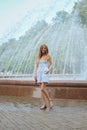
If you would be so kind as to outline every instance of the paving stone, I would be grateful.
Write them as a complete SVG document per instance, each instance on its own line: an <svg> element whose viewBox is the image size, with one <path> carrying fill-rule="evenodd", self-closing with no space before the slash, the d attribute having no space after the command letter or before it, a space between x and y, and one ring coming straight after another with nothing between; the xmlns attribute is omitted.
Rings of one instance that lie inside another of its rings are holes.
<svg viewBox="0 0 87 130"><path fill-rule="evenodd" d="M85 102L84 107L80 106L80 105L76 107L67 106L65 107L53 106L55 107L51 110L50 111L47 107L47 110L43 110L45 111L39 109L38 106L32 106L32 109L22 109L22 104L20 108L19 108L11 110L11 109L8 110L6 106L3 110L0 106L0 130L87 130L87 109L86 105L87 105Z"/></svg>

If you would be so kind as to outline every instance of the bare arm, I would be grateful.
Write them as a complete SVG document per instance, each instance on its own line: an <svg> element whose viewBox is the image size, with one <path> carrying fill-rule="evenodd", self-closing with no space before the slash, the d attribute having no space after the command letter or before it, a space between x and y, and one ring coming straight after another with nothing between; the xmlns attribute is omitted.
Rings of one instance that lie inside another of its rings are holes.
<svg viewBox="0 0 87 130"><path fill-rule="evenodd" d="M48 60L50 64L49 68L48 69L45 73L48 74L51 70L53 65L51 55L50 57L49 55Z"/></svg>
<svg viewBox="0 0 87 130"><path fill-rule="evenodd" d="M50 71L51 70L53 65L51 56L49 56L49 59L50 65L48 70Z"/></svg>

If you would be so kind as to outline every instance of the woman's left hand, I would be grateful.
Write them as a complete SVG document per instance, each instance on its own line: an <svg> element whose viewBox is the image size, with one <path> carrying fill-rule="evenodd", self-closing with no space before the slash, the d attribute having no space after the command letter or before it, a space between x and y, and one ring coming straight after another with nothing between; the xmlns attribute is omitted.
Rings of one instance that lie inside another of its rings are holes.
<svg viewBox="0 0 87 130"><path fill-rule="evenodd" d="M48 74L49 73L49 69L45 71L45 74Z"/></svg>

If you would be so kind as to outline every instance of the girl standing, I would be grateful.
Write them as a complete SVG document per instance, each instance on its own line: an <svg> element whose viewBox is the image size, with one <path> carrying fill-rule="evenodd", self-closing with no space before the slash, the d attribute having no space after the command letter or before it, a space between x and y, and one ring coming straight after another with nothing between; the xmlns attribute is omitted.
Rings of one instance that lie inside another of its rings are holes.
<svg viewBox="0 0 87 130"><path fill-rule="evenodd" d="M46 89L46 85L49 81L49 73L52 68L52 59L50 55L49 54L48 48L47 45L44 44L40 46L39 53L36 59L36 65L34 79L37 83L39 83L41 91L42 105L40 108L42 110L47 108L46 103L46 99L48 102L50 110L53 106L53 105L52 101L51 101L48 93Z"/></svg>

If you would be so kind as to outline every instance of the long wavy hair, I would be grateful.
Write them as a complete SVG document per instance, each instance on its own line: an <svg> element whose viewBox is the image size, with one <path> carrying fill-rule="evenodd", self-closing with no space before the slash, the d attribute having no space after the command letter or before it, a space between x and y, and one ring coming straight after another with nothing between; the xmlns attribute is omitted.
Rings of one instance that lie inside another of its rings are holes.
<svg viewBox="0 0 87 130"><path fill-rule="evenodd" d="M39 60L43 55L42 50L44 46L46 49L45 55L47 55L49 52L48 48L46 44L42 44L40 47L38 57Z"/></svg>

